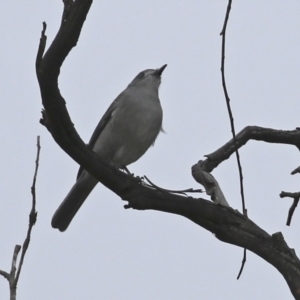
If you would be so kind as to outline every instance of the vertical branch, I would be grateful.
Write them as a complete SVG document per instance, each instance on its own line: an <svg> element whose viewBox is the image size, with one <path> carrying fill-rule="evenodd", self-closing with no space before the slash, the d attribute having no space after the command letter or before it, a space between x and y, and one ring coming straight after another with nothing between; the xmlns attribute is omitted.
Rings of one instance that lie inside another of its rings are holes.
<svg viewBox="0 0 300 300"><path fill-rule="evenodd" d="M31 233L32 229L35 224L37 219L36 202L36 197L35 188L39 164L40 148L41 150L40 142L40 138L38 135L37 140L37 155L35 163L35 170L33 179L33 183L31 188L32 200L32 207L29 216L29 224L26 238L23 244L21 256L16 276L16 282L17 284L19 278L23 263L25 255L29 245L30 241Z"/></svg>
<svg viewBox="0 0 300 300"><path fill-rule="evenodd" d="M230 120L231 129L233 137L234 144L237 162L239 174L240 182L240 191L241 195L242 205L243 214L247 216L247 211L245 206L245 202L243 182L243 176L241 163L237 145L236 140L236 136L233 116L230 103L230 100L227 89L225 77L225 55L226 35L226 31L230 13L231 9L232 0L229 0L228 3L224 23L222 30L220 34L222 37L222 49L221 68L222 84L225 97L226 101L227 108ZM240 278L246 262L246 249L244 249L242 264L237 278L238 279Z"/></svg>
<svg viewBox="0 0 300 300"><path fill-rule="evenodd" d="M12 261L10 273L0 270L0 275L1 275L8 280L10 289L10 300L16 300L16 296L17 284L19 279L23 264L26 252L29 246L31 235L32 229L36 222L37 217L36 206L36 199L35 188L39 164L40 148L41 150L40 143L40 138L38 135L37 140L37 155L35 163L35 170L33 179L33 183L31 188L32 198L32 205L31 210L29 216L29 224L26 237L23 243L22 247L20 245L16 245L14 251ZM17 268L17 264L18 254L22 248L21 256L18 267Z"/></svg>
<svg viewBox="0 0 300 300"><path fill-rule="evenodd" d="M226 35L226 31L229 18L229 16L231 8L232 0L229 0L228 3L224 24L222 30L220 34L222 37L222 53L221 66L222 84L225 97L229 116L230 120L231 129L233 137L234 142L237 161L239 173L240 181L240 188L242 203L243 214L247 216L247 211L245 205L244 189L243 184L243 176L239 153L237 148L236 145L236 135L235 131L234 120L231 108L229 95L228 94L225 77L225 53Z"/></svg>
<svg viewBox="0 0 300 300"><path fill-rule="evenodd" d="M295 193L287 192L282 191L280 194L281 199L282 198L287 197L293 198L294 200L292 205L289 210L288 216L286 224L288 226L290 226L293 214L294 214L295 209L296 209L300 199L300 192Z"/></svg>

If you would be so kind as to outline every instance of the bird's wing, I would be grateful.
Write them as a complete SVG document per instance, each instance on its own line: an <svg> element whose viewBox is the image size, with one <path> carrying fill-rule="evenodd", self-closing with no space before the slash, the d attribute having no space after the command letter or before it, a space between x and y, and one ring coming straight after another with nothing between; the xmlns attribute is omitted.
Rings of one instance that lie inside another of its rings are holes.
<svg viewBox="0 0 300 300"><path fill-rule="evenodd" d="M99 122L93 133L89 142L87 146L92 150L98 138L105 127L111 118L112 114L116 108L117 108L120 97L120 94L111 104ZM80 166L77 176L77 180L83 171L84 170L82 166Z"/></svg>

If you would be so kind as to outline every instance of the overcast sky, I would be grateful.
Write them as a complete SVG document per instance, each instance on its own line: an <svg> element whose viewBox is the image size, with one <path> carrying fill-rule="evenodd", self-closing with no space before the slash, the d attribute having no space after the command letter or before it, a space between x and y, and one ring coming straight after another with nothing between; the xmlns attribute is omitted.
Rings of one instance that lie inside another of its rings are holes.
<svg viewBox="0 0 300 300"><path fill-rule="evenodd" d="M66 300L106 299L110 300L137 299L149 300L218 299L292 299L291 294L283 278L274 267L250 252L241 279L236 281L244 250L219 241L209 232L182 217L154 211L124 210L124 202L99 183L66 232L61 233L51 228L50 223L53 214L75 181L78 165L59 148L47 130L39 124L42 105L34 67L43 20L47 23L48 47L53 39L60 24L62 1L58 0L1 0L0 5L0 68L1 84L0 135L1 139L0 174L1 189L0 230L0 268L9 271L14 246L23 242L26 233L31 202L30 188L32 181L36 151L36 136L40 134L42 147L37 186L37 200L38 220L32 234L32 239L18 286L18 299ZM166 133L160 134L154 146L137 162L130 166L130 170L137 175L146 175L159 186L172 189L201 188L191 177L190 167L205 155L217 149L232 137L221 84L220 66L221 30L228 1L175 1L155 1L111 0L107 1L94 1L86 21L78 44L64 63L59 81L59 86L73 122L81 137L87 141L107 107L141 70L168 65L163 74L160 97L164 113L163 125ZM226 76L237 132L249 124L288 130L299 126L300 68L300 1L234 1L227 31ZM246 203L249 217L270 234L281 231L290 247L300 254L300 210L295 211L291 227L284 226L291 200L278 198L281 191L299 192L299 175L291 176L290 172L299 165L299 153L295 147L250 141L240 152L244 175ZM234 156L213 171L231 207L241 211L237 168ZM9 291L7 281L0 277L0 299L8 299Z"/></svg>

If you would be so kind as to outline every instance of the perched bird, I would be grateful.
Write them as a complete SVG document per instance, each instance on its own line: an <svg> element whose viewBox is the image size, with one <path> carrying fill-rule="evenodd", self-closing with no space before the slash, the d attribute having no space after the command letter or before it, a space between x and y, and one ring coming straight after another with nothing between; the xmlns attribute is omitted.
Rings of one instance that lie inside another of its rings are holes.
<svg viewBox="0 0 300 300"><path fill-rule="evenodd" d="M114 100L105 113L98 124L89 142L88 146L101 157L109 162L118 168L123 168L136 161L143 155L154 142L159 133L162 128L162 121L163 115L161 106L158 95L158 92L161 81L161 75L167 65L163 65L160 69L148 69L139 73L122 93ZM52 227L64 232L81 206L98 182L99 181L82 168L80 168L78 174L76 182L55 213L52 219Z"/></svg>

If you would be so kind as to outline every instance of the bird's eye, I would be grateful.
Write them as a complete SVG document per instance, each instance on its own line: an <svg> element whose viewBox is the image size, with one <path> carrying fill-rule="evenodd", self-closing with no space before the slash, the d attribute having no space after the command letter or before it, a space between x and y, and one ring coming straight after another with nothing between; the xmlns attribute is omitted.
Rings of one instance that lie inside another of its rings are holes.
<svg viewBox="0 0 300 300"><path fill-rule="evenodd" d="M140 72L137 77L140 79L144 78L145 75L144 72Z"/></svg>

